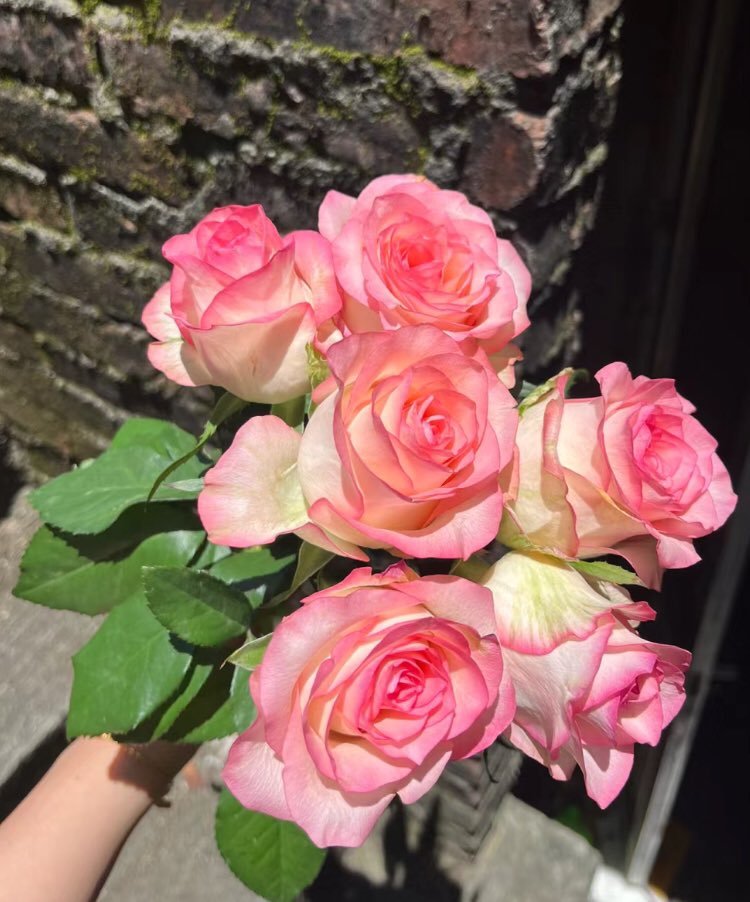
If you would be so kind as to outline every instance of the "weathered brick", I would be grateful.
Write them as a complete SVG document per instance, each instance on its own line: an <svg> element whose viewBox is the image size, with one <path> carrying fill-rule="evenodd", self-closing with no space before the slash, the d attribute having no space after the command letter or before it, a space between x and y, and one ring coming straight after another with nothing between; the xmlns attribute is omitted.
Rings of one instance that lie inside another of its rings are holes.
<svg viewBox="0 0 750 902"><path fill-rule="evenodd" d="M153 371L147 361L145 350L148 338L143 328L110 321L101 311L53 291L37 282L22 278L13 271L6 271L3 282L3 312L7 318L33 332L40 344L60 348L76 357L83 356L112 379L119 380L134 376L143 379L151 376Z"/></svg>
<svg viewBox="0 0 750 902"><path fill-rule="evenodd" d="M479 118L474 124L471 143L464 172L463 185L470 195L481 205L504 210L510 210L531 194L539 179L539 166L531 135L521 124L510 117L503 116L493 120L488 117ZM528 119L528 124L533 126L533 120Z"/></svg>
<svg viewBox="0 0 750 902"><path fill-rule="evenodd" d="M250 5L250 3L234 0L162 0L161 7L162 17L166 20L177 18L212 23L223 23L232 24L235 11L239 8ZM281 0L282 4L286 0Z"/></svg>
<svg viewBox="0 0 750 902"><path fill-rule="evenodd" d="M145 303L169 273L166 268L117 254L81 249L68 237L52 231L35 229L29 225L0 224L0 252L4 253L6 267L28 277L32 277L57 292L83 301L117 319L138 323Z"/></svg>
<svg viewBox="0 0 750 902"><path fill-rule="evenodd" d="M188 224L192 224L192 216L152 198L137 200L94 182L78 182L67 187L65 193L76 230L83 241L103 250L135 254L146 259L159 260L161 256L161 247L167 238L185 229Z"/></svg>
<svg viewBox="0 0 750 902"><path fill-rule="evenodd" d="M54 19L42 14L23 11L18 13L0 9L0 71L20 75L27 80L47 85L75 90L89 88L93 80L91 59L80 23L70 19Z"/></svg>
<svg viewBox="0 0 750 902"><path fill-rule="evenodd" d="M61 230L67 229L70 225L70 214L56 187L49 184L44 172L10 157L0 157L0 208L9 216L14 219L34 221Z"/></svg>
<svg viewBox="0 0 750 902"><path fill-rule="evenodd" d="M203 128L227 139L247 128L254 116L265 114L261 98L243 83L238 90L234 90L239 79L236 75L227 82L218 81L208 77L178 49L166 44L152 43L144 46L135 35L112 34L103 33L99 40L104 68L117 95L125 99L136 115L144 118L159 112L183 124L191 120Z"/></svg>
<svg viewBox="0 0 750 902"><path fill-rule="evenodd" d="M33 436L41 443L57 449L61 455L71 460L79 460L99 453L106 445L107 441L124 417L124 412L118 412L89 392L61 380L47 364L44 353L35 343L30 334L6 321L0 321L0 416L19 429Z"/></svg>
<svg viewBox="0 0 750 902"><path fill-rule="evenodd" d="M567 0L303 0L241 0L237 3L230 0L163 0L162 11L167 19L177 16L194 20L227 21L233 28L277 39L308 40L346 50L389 55L407 43L418 44L450 64L487 70L510 72L520 77L546 75L556 71L563 56L580 48L619 4L619 0L597 0L593 4Z"/></svg>
<svg viewBox="0 0 750 902"><path fill-rule="evenodd" d="M0 122L4 123L0 137L0 148L37 164L42 167L72 172L84 179L95 178L133 192L151 194L169 201L181 201L190 195L189 177L168 147L155 138L126 129L104 127L90 109L64 109L47 103L39 93L23 87L3 85L0 89Z"/></svg>
<svg viewBox="0 0 750 902"><path fill-rule="evenodd" d="M552 317L567 317L573 256L591 222L613 106L617 73L615 0L325 0L162 0L159 27L154 29L153 5L137 17L105 4L92 13L66 0L0 0L0 70L18 80L0 82L0 154L10 155L28 175L0 167L0 211L20 223L0 222L6 296L14 283L26 287L6 305L6 317L36 336L33 345L55 377L100 396L113 406L195 421L205 400L199 392L182 392L141 365L144 338L138 324L144 303L168 272L159 255L165 237L191 228L212 206L261 202L282 231L315 226L318 205L328 187L355 194L373 177L387 171L420 170L446 187L459 187L489 210L502 234L517 242L536 278L535 302ZM546 365L546 345L527 349L527 360ZM569 357L570 342L554 352Z"/></svg>

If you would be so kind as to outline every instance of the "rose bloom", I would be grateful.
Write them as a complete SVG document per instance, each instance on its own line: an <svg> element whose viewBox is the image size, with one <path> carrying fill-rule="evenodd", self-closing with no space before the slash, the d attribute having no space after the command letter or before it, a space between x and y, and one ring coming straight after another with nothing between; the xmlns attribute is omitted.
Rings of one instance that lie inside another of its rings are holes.
<svg viewBox="0 0 750 902"><path fill-rule="evenodd" d="M653 619L656 613L645 603L632 603L626 592L613 586L595 587L561 561L513 553L500 560L482 581L493 593L504 662L516 692L517 710L505 736L519 749L548 768L554 779L569 780L577 764L582 770L588 795L603 808L610 804L623 788L632 768L635 743L657 744L665 727L672 721L684 703L684 675L691 661L690 653L680 648L650 642L639 636L634 627L641 621ZM610 595L609 609L593 601L594 595Z"/></svg>
<svg viewBox="0 0 750 902"><path fill-rule="evenodd" d="M632 376L624 363L612 363L595 374L601 388L601 398L564 399L566 375L561 375L548 393L524 413L519 423L517 468L510 488L509 519L504 525L503 536L512 543L512 522L533 545L570 558L596 556L612 552L625 556L648 585L658 588L663 568L684 568L700 560L691 540L719 529L737 504L728 474L716 451L717 443L692 415L695 408L676 392L673 380Z"/></svg>
<svg viewBox="0 0 750 902"><path fill-rule="evenodd" d="M422 176L406 174L377 177L355 198L329 190L319 210L319 231L332 242L334 267L345 298L341 318L343 332L367 332L425 323L435 325L455 339L475 338L489 355L498 354L498 370L520 356L516 348L506 348L510 341L530 325L525 311L531 285L529 273L510 241L498 239L490 217L459 192L440 189ZM512 381L512 367L507 374Z"/></svg>
<svg viewBox="0 0 750 902"><path fill-rule="evenodd" d="M360 846L395 794L406 804L417 800L433 785L449 760L468 757L486 748L510 722L514 709L513 690L504 672L490 592L472 582L453 576L422 577L400 564L377 576L367 567L355 571L341 583L309 597L305 606L284 619L274 632L260 668L253 672L249 686L258 710L257 720L233 744L222 776L228 788L245 807L298 823L318 846Z"/></svg>
<svg viewBox="0 0 750 902"><path fill-rule="evenodd" d="M329 348L328 361L333 376L323 391L331 390L312 415L302 437L276 417L254 417L239 430L231 446L208 473L198 502L200 517L213 543L242 547L270 543L281 533L292 531L323 548L364 559L358 547L385 548L413 557L465 558L495 538L504 504L497 474L512 460L517 417L515 402L495 374L483 352L456 341L427 325L386 332L353 335Z"/></svg>
<svg viewBox="0 0 750 902"><path fill-rule="evenodd" d="M191 232L168 239L162 253L173 266L171 280L161 287L143 311L143 324L157 341L149 346L150 362L179 385L218 385L246 400L273 403L295 398L310 390L306 345L315 341L317 329L339 311L341 300L334 276L328 242L314 231L295 231L282 239L260 205L232 206L213 210Z"/></svg>

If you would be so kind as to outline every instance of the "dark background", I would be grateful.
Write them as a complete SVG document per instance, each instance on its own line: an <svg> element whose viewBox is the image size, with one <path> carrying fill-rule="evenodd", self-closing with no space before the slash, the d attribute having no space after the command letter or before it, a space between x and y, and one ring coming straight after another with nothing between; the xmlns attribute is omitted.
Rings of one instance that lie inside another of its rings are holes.
<svg viewBox="0 0 750 902"><path fill-rule="evenodd" d="M605 189L594 231L579 261L584 337L580 363L593 371L613 359L626 360L636 372L676 378L678 390L696 404L698 417L715 436L737 488L749 444L748 303L750 296L750 256L748 245L750 106L747 95L750 87L750 11L747 4L629 0L624 6L623 77L605 177ZM748 576L746 567L713 673L708 674L708 697L653 878L674 897L691 902L746 899L750 761ZM634 779L612 811L601 815L576 786L550 791L531 762L525 763L516 793L564 820L579 818L615 863L625 862L661 752L640 747ZM693 649L725 536L723 532L696 543L704 561L688 571L667 573L662 594L652 600L660 615L647 634L653 638Z"/></svg>

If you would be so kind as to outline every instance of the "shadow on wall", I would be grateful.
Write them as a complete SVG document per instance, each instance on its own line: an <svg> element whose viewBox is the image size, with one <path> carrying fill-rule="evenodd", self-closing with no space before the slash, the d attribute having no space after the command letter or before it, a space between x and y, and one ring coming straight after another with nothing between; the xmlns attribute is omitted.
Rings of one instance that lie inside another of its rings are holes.
<svg viewBox="0 0 750 902"><path fill-rule="evenodd" d="M4 433L0 430L0 518L6 516L16 494L23 484L20 473L14 469L9 459L9 446L7 438Z"/></svg>
<svg viewBox="0 0 750 902"><path fill-rule="evenodd" d="M382 839L382 850L374 848L372 854L374 858L380 851L384 859L385 883L377 884L366 877L347 868L335 851L330 852L322 871L315 883L304 895L309 902L326 902L335 897L345 902L429 902L458 902L461 896L460 888L442 869L438 861L436 828L439 818L440 797L434 801L423 826L415 848L411 848L408 841L406 819L403 805L396 801L391 805Z"/></svg>

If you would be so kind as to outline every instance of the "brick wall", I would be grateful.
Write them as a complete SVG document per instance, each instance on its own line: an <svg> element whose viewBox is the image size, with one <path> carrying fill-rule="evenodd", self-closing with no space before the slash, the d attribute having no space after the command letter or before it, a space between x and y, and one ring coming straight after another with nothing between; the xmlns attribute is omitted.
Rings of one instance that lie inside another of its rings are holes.
<svg viewBox="0 0 750 902"><path fill-rule="evenodd" d="M187 229L213 205L261 202L282 229L314 226L316 207L328 187L355 193L369 178L387 171L419 170L446 187L458 187L491 212L501 233L517 242L535 277L534 330L525 344L529 367L540 371L572 359L578 343L574 256L593 221L619 78L617 0L147 0L107 5L91 0L0 0L0 423L15 463L33 473L52 472L101 448L128 410L167 416L194 430L202 417L208 392L187 392L167 383L146 364L139 311L167 273L158 249L168 235Z"/></svg>

